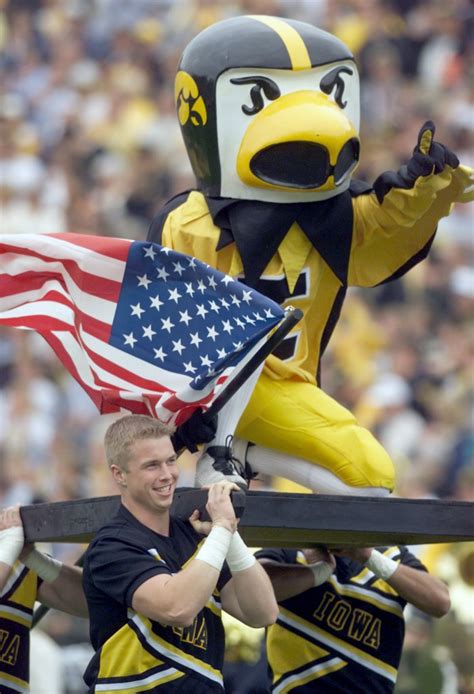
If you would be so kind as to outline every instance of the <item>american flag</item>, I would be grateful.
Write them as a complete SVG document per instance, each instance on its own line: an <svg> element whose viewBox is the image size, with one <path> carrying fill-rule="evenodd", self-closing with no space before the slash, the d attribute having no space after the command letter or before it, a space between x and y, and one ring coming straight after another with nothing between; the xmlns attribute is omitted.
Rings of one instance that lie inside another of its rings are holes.
<svg viewBox="0 0 474 694"><path fill-rule="evenodd" d="M35 330L47 340L66 368L84 388L102 413L125 411L149 414L167 423L181 424L198 408L208 409L226 383L237 373L284 316L283 310L275 303L239 282L198 260L153 243L75 234L27 234L0 236L0 324Z"/></svg>

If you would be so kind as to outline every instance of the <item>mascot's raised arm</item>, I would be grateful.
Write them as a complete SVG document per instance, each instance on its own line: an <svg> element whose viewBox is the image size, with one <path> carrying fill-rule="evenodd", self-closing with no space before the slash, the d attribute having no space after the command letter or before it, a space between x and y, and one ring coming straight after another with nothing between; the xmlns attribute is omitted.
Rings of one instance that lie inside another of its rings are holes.
<svg viewBox="0 0 474 694"><path fill-rule="evenodd" d="M172 199L160 212L150 228L149 239L196 257L242 281L285 306L290 304L304 311L304 318L267 360L252 392L249 387L240 396L240 411L225 423L237 427L232 450L216 439L197 464L196 482L202 486L226 475L243 485L241 466L249 463L253 470L285 477L321 493L386 495L394 486L394 470L389 456L369 431L359 426L352 414L319 388L320 361L338 319L348 286L370 287L399 277L427 256L439 219L449 214L452 203L472 198L470 173L446 147L433 141L434 124L423 125L411 160L397 172L382 173L372 186L350 178L359 160L359 81L357 68L349 49L333 35L305 23L269 16L243 16L217 23L199 34L184 50L176 78L175 93L179 121L198 187ZM222 308L222 328L227 329Z"/></svg>

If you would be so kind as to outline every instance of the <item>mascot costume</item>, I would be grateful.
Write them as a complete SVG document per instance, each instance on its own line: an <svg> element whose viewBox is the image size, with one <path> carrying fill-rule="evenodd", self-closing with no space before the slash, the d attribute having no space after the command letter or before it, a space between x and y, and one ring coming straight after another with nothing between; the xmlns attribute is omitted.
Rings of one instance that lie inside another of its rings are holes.
<svg viewBox="0 0 474 694"><path fill-rule="evenodd" d="M360 426L351 413L319 388L320 361L336 324L348 286L370 287L398 278L427 256L439 219L449 214L452 203L472 199L470 173L446 147L433 140L434 126L430 121L423 126L411 160L397 172L384 172L372 186L351 178L359 159L359 76L352 54L338 38L306 23L268 16L242 16L217 23L200 33L184 50L176 78L175 93L178 117L198 188L177 196L167 203L152 223L148 239L196 257L243 282L285 306L299 307L305 316L268 359L253 388L238 394L240 409L234 423L235 435L231 448L216 438L197 463L196 484L208 484L226 476L244 486L246 463L254 470L284 477L322 493L387 495L394 486L394 469L389 456L369 431Z"/></svg>

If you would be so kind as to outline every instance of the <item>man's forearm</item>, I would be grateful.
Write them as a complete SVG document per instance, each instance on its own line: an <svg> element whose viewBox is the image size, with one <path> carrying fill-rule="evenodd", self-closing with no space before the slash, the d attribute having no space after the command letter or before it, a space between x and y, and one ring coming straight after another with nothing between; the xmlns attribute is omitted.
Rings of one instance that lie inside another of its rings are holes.
<svg viewBox="0 0 474 694"><path fill-rule="evenodd" d="M314 587L314 577L311 571L307 566L301 565L297 565L281 564L266 560L260 560L262 565L270 580L277 600L278 602L293 597Z"/></svg>
<svg viewBox="0 0 474 694"><path fill-rule="evenodd" d="M215 589L223 563L225 559L232 535L228 529L220 526L215 526L200 548L194 559L182 570L173 575L160 575L150 579L136 589L133 598L133 608L154 620L178 626L187 626L191 624L198 613L206 604Z"/></svg>
<svg viewBox="0 0 474 694"><path fill-rule="evenodd" d="M88 614L87 602L83 591L82 582L82 571L79 567L62 564L57 578L52 583L43 582L40 587L38 593L38 597L40 601L49 607L63 611L76 616L87 618Z"/></svg>
<svg viewBox="0 0 474 694"><path fill-rule="evenodd" d="M255 562L252 566L242 571L237 572L233 574L232 581L234 588L234 593L244 620L248 625L255 627L267 626L275 621L278 613L278 608L274 592L268 575L259 562Z"/></svg>
<svg viewBox="0 0 474 694"><path fill-rule="evenodd" d="M402 598L419 609L434 617L442 617L449 611L450 605L449 593L447 587L438 579L423 571L419 570L400 564L396 570L386 582L393 587Z"/></svg>
<svg viewBox="0 0 474 694"><path fill-rule="evenodd" d="M156 621L173 626L189 626L199 612L206 604L214 590L220 573L213 567L195 559L186 568L174 575L159 575L150 579L137 588L134 594L132 606L134 610Z"/></svg>

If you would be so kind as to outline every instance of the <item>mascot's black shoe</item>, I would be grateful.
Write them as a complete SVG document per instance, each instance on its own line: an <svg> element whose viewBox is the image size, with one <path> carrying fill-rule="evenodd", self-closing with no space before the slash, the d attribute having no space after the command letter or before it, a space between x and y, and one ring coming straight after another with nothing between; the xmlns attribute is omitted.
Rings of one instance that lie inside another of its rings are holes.
<svg viewBox="0 0 474 694"><path fill-rule="evenodd" d="M195 480L195 486L201 487L225 480L237 484L242 490L246 491L248 487L248 481L252 476L252 472L245 460L241 461L233 455L232 444L233 437L228 435L225 445L217 445L208 447L197 462Z"/></svg>

